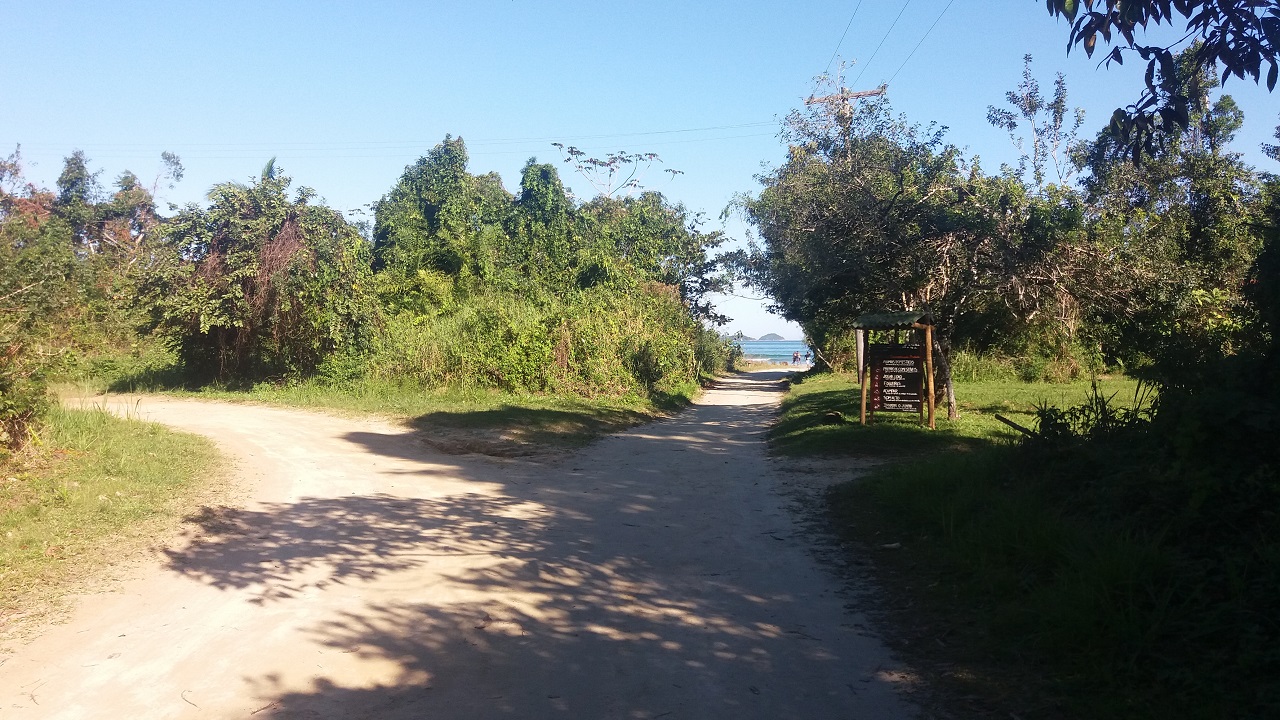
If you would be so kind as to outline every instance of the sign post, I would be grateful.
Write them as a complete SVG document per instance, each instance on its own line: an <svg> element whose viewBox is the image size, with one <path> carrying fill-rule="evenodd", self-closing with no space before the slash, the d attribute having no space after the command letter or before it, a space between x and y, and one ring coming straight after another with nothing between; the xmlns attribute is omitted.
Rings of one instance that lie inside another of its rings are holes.
<svg viewBox="0 0 1280 720"><path fill-rule="evenodd" d="M865 425L879 412L908 412L918 414L922 425L935 429L935 386L933 374L933 327L924 313L908 312L867 314L855 321L855 327L864 339L868 330L893 330L895 342L886 344L859 343L861 353L859 373L861 388L861 423ZM905 344L896 343L899 331L905 329L920 331L916 338L924 341Z"/></svg>
<svg viewBox="0 0 1280 720"><path fill-rule="evenodd" d="M925 325L924 333L925 337L925 357L928 412L927 424L930 429L936 429L935 418L935 382L933 370L933 325Z"/></svg>

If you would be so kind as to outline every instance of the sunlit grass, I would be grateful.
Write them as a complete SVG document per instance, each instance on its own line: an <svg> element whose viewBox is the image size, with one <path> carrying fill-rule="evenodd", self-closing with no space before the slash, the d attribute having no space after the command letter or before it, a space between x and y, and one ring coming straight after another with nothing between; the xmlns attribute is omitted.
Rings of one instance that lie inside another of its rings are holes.
<svg viewBox="0 0 1280 720"><path fill-rule="evenodd" d="M207 492L217 464L217 454L209 440L177 433L155 424L116 417L103 410L52 409L39 434L39 442L5 466L0 477L0 627L16 614L49 609L68 585L92 576L99 567L138 548L170 521L186 512L194 499Z"/></svg>
<svg viewBox="0 0 1280 720"><path fill-rule="evenodd" d="M854 375L824 373L798 377L783 402L782 413L771 435L774 452L791 455L824 454L912 454L940 449L971 448L1013 439L1018 433L995 418L997 413L1024 426L1034 425L1034 408L1041 402L1063 407L1083 401L1091 386L1087 380L1068 383L1025 383L1017 381L985 381L957 383L958 420L947 420L945 404L936 409L936 431L922 429L918 415L898 413L880 413L866 427L859 423L861 394ZM1122 378L1099 379L1100 391L1114 395L1121 404L1132 398L1138 382Z"/></svg>
<svg viewBox="0 0 1280 720"><path fill-rule="evenodd" d="M104 392L157 392L175 396L232 402L252 402L334 412L346 415L370 415L401 421L420 430L441 449L452 452L478 452L499 455L527 454L550 449L578 447L596 438L663 417L687 406L702 390L692 382L647 395L594 395L515 393L472 387L427 388L414 384L359 378L336 384L316 379L278 383L264 382L246 387L209 386L190 388L162 373L106 383L89 377L59 388L65 395L84 396Z"/></svg>

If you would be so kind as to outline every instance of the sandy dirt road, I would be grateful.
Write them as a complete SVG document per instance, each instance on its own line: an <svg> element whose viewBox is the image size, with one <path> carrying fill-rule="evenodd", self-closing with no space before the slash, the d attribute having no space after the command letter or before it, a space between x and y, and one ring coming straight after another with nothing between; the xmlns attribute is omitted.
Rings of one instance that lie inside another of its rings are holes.
<svg viewBox="0 0 1280 720"><path fill-rule="evenodd" d="M780 394L779 372L729 378L681 416L604 439L579 452L549 460L508 461L438 454L395 424L274 408L149 398L129 407L132 414L213 438L234 461L243 499L235 510L212 512L116 590L83 597L71 619L0 659L0 718L545 718L796 719L914 717L887 652L838 592L839 582L813 559L806 536L777 491L777 469L764 453L763 435Z"/></svg>

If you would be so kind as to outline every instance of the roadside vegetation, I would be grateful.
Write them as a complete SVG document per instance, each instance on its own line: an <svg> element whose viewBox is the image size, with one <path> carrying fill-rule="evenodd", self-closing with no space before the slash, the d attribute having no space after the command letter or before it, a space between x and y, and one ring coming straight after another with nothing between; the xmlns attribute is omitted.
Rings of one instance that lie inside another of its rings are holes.
<svg viewBox="0 0 1280 720"><path fill-rule="evenodd" d="M126 171L108 191L81 152L67 158L55 192L26 183L17 151L0 166L0 301L6 311L0 331L0 439L9 451L22 447L49 405L48 382L71 382L90 390L211 390L261 399L399 412L438 409L443 398L465 395L468 403L585 409L584 427L623 407L644 418L686 402L706 379L730 365L734 348L709 327L720 320L705 298L725 282L709 252L723 241L718 232L703 232L701 218L632 182L610 183L657 156L618 154L597 162L573 148L562 149L603 191L587 203L568 195L554 166L529 160L516 193L508 192L495 174L472 175L462 138L449 137L410 167L373 206L373 222L355 223L317 201L313 189L294 185L272 161L250 183L226 182L210 190L207 205L191 204L162 217L153 202L156 185L181 179L181 163L170 154L150 188Z"/></svg>
<svg viewBox="0 0 1280 720"><path fill-rule="evenodd" d="M892 642L939 689L948 708L982 716L1091 717L1235 717L1240 708L1266 707L1276 701L1275 648L1267 641L1280 573L1272 527L1277 490L1263 479L1270 469L1250 460L1240 427L1220 417L1157 415L1158 400L1135 381L1119 379L1065 383L958 382L962 417L930 433L911 415L883 415L870 427L857 424L858 386L853 375L819 373L799 378L788 395L772 438L776 451L788 455L854 456L885 461L862 478L835 487L828 496L833 527L856 558L872 557ZM1167 433L1189 431L1211 441L1192 456L1171 456ZM995 412L1039 432L1031 439L995 420Z"/></svg>
<svg viewBox="0 0 1280 720"><path fill-rule="evenodd" d="M772 438L779 454L878 457L885 463L830 495L831 518L856 557L873 557L896 647L945 691L951 711L990 717L1222 718L1280 716L1280 484L1276 437L1280 432L1280 354L1276 345L1280 176L1247 164L1231 144L1245 117L1203 64L1199 44L1161 66L1163 87L1186 102L1184 119L1145 125L1138 146L1115 121L1091 138L1079 137L1083 116L1070 110L1063 78L1043 94L1028 59L1021 82L987 116L1024 150L1020 163L990 173L933 127L913 124L880 99L839 106L813 105L787 119L789 156L740 207L761 234L761 246L736 257L743 273L815 342L823 371L795 382ZM931 433L914 416L881 414L873 427L861 427L854 364L854 321L862 312L920 311L935 323L938 400L949 416ZM1280 161L1277 146L1265 145L1263 154Z"/></svg>
<svg viewBox="0 0 1280 720"><path fill-rule="evenodd" d="M53 190L26 181L19 151L0 161L0 474L6 532L0 591L6 614L65 567L72 576L108 555L93 549L116 547L107 536L136 534L209 472L214 455L151 427L59 409L55 396L166 392L377 414L402 419L443 451L519 455L572 446L683 407L708 379L732 365L735 349L711 328L720 320L705 298L726 282L710 254L723 239L684 207L625 179L657 156L617 154L595 161L573 148L560 148L602 191L585 203L567 193L555 166L530 160L514 193L494 174L472 175L463 139L449 137L410 166L372 206L372 222L352 222L268 162L256 178L213 186L206 201L160 212L156 190L182 180L180 159L165 153L151 183L125 171L108 185L80 151L69 156ZM171 473L147 458L183 458Z"/></svg>
<svg viewBox="0 0 1280 720"><path fill-rule="evenodd" d="M217 490L216 452L209 441L132 419L118 417L103 410L53 407L48 412L37 439L5 461L0 485L0 639L9 640L28 620L59 611L59 598L85 580L99 576L102 566L128 557L173 529L175 522Z"/></svg>

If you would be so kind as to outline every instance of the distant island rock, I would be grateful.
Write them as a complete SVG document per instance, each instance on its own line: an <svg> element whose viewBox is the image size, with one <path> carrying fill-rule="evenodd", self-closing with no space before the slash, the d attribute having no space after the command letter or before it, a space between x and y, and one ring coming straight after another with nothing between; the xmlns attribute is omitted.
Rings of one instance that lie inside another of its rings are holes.
<svg viewBox="0 0 1280 720"><path fill-rule="evenodd" d="M760 341L785 341L785 338L775 333L769 333L764 335L759 338Z"/></svg>

